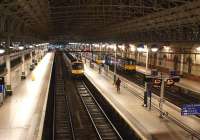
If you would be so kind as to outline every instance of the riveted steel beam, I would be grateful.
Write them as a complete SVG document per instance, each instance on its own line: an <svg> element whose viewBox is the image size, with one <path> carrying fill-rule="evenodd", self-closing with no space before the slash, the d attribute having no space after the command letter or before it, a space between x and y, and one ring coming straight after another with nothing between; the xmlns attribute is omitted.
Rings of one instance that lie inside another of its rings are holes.
<svg viewBox="0 0 200 140"><path fill-rule="evenodd" d="M126 22L114 25L112 25L107 28L102 29L99 33L100 33L100 36L103 36L107 38L116 38L117 35L118 40L123 35L127 35L132 33L135 34L140 34L137 37L138 40L140 36L144 41L147 35L146 34L152 30L159 31L163 30L172 29L178 34L180 31L177 30L176 27L183 27L181 26L191 27L199 25L200 17L200 1L196 1L194 2L186 5L171 9L162 11L158 13L156 13L149 15L136 19L131 20ZM162 39L162 37L158 36L157 40ZM164 33L160 33L161 35ZM200 29L196 30L199 31L199 30Z"/></svg>

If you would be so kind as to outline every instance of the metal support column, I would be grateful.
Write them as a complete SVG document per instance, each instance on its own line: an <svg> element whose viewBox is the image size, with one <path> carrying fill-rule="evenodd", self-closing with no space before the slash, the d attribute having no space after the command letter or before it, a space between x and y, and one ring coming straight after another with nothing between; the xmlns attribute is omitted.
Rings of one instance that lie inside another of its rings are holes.
<svg viewBox="0 0 200 140"><path fill-rule="evenodd" d="M31 60L30 68L28 68L32 71L34 68L33 59L33 55L31 50L30 54Z"/></svg>
<svg viewBox="0 0 200 140"><path fill-rule="evenodd" d="M148 63L149 55L149 51L147 47L146 51L147 49L146 56L146 71L145 71L147 75L148 67Z"/></svg>
<svg viewBox="0 0 200 140"><path fill-rule="evenodd" d="M22 72L21 79L25 79L26 78L25 67L25 55L23 53L22 58Z"/></svg>
<svg viewBox="0 0 200 140"><path fill-rule="evenodd" d="M7 78L6 85L6 94L11 96L12 94L11 80L11 61L9 53L6 57L6 67L7 71L6 80Z"/></svg>
<svg viewBox="0 0 200 140"><path fill-rule="evenodd" d="M145 82L145 86L144 97L144 106L147 107L148 105L148 98L147 93L148 91L147 86L147 82ZM146 53L146 64L145 75L147 75L148 71L148 48L146 48L147 52Z"/></svg>
<svg viewBox="0 0 200 140"><path fill-rule="evenodd" d="M184 58L184 54L181 54L181 60L180 71L180 75L183 75L183 68Z"/></svg>

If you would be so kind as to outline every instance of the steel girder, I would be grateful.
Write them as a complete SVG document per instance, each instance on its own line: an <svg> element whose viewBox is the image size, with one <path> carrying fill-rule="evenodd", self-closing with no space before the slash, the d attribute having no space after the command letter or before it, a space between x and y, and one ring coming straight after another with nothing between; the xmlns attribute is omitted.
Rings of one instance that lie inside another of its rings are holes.
<svg viewBox="0 0 200 140"><path fill-rule="evenodd" d="M48 9L48 1L46 0L1 0L0 3L0 17L3 17L1 21L1 28L0 33L4 35L5 36L14 36L12 37L21 36L35 36L35 34L37 34L41 35L40 38L45 35L46 36L48 36ZM7 21L9 18L11 22L4 22L2 21ZM9 24L14 23L16 24L11 25ZM9 27L9 29L6 28Z"/></svg>
<svg viewBox="0 0 200 140"><path fill-rule="evenodd" d="M134 0L72 0L51 0L50 3L50 22L53 27L55 35L61 34L66 34L70 36L82 36L83 40L87 35L91 40L91 36L96 38L98 34L97 30L101 30L102 28L106 30L104 27L121 22L123 22L135 18L142 17L149 14L161 11L165 9L171 8L182 5L188 2L191 2L191 0Z"/></svg>
<svg viewBox="0 0 200 140"><path fill-rule="evenodd" d="M200 19L200 1L196 1L189 4L171 9L162 11L158 13L156 13L132 20L122 23L114 25L112 25L107 28L101 29L103 30L99 32L100 36L104 36L104 38L110 39L117 38L117 40L131 40L136 41L140 40L147 41L184 41L200 41L199 35L200 33L199 23Z"/></svg>
<svg viewBox="0 0 200 140"><path fill-rule="evenodd" d="M197 3L199 0L0 0L0 9L1 25L0 31L5 33L7 27L9 26L9 33L11 33L15 36L32 36L35 38L48 39L46 38L55 36L55 39L80 40L106 40L110 39L130 40L134 34L135 39L155 40L150 36L159 34L160 38L167 36L166 38L172 34L171 32L163 35L160 35L159 31L162 31L164 27L174 30L174 25L176 25L177 21L173 21L173 11L175 11L182 5L192 5L188 3ZM189 23L187 17L180 16L179 21L185 25ZM160 20L160 15L168 18ZM169 25L161 24L168 20ZM188 19L194 21L198 17L195 17ZM8 19L13 19L8 23L4 22ZM180 27L181 31L185 31L186 28ZM187 9L189 14L194 11ZM132 30L133 27L138 28L138 30ZM167 14L168 11L172 11L172 13ZM195 28L198 27L195 23ZM143 38L138 38L139 35Z"/></svg>

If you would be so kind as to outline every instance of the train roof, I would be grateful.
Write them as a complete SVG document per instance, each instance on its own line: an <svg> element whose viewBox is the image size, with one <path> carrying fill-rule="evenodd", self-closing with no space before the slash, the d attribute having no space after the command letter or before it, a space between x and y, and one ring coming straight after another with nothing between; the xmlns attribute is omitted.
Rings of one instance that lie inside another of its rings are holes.
<svg viewBox="0 0 200 140"><path fill-rule="evenodd" d="M77 58L71 54L67 52L64 53L68 56L67 57L71 60L71 62L77 61Z"/></svg>
<svg viewBox="0 0 200 140"><path fill-rule="evenodd" d="M82 65L83 62L79 60L71 62L74 63L81 63Z"/></svg>

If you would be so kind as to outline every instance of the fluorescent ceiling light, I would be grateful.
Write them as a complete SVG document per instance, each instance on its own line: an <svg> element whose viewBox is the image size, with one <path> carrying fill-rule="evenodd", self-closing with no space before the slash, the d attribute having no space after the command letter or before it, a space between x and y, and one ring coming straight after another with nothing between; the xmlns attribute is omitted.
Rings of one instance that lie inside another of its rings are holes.
<svg viewBox="0 0 200 140"><path fill-rule="evenodd" d="M151 48L152 53L153 52L157 52L158 50L158 48Z"/></svg>
<svg viewBox="0 0 200 140"><path fill-rule="evenodd" d="M5 53L5 49L0 49L0 54L1 54Z"/></svg>
<svg viewBox="0 0 200 140"><path fill-rule="evenodd" d="M24 48L25 47L21 46L17 48L19 48L19 50L23 50Z"/></svg>
<svg viewBox="0 0 200 140"><path fill-rule="evenodd" d="M30 44L29 48L33 48L32 44L31 46Z"/></svg>
<svg viewBox="0 0 200 140"><path fill-rule="evenodd" d="M197 47L196 49L199 53L200 51L200 47Z"/></svg>
<svg viewBox="0 0 200 140"><path fill-rule="evenodd" d="M164 49L168 51L170 50L170 47L168 46L164 46Z"/></svg>
<svg viewBox="0 0 200 140"><path fill-rule="evenodd" d="M140 52L144 52L144 48L140 47L136 49L138 50L136 51Z"/></svg>

